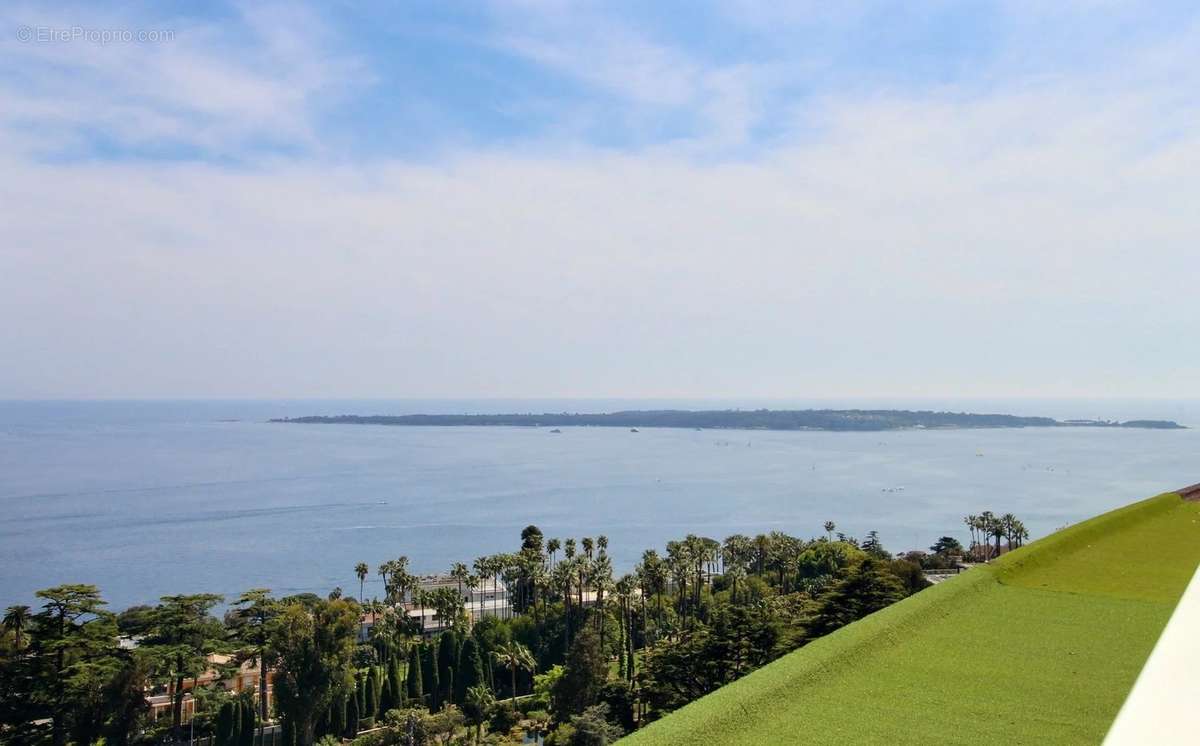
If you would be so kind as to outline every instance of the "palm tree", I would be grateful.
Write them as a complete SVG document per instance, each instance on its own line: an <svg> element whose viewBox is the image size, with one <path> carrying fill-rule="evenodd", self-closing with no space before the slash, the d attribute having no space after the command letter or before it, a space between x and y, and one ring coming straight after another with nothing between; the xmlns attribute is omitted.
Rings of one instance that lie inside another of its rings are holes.
<svg viewBox="0 0 1200 746"><path fill-rule="evenodd" d="M606 535L599 535L596 540L596 544L599 554L603 555L606 554L608 546L608 539Z"/></svg>
<svg viewBox="0 0 1200 746"><path fill-rule="evenodd" d="M549 556L551 569L553 568L555 561L557 551L561 548L561 541L557 538L550 538L546 544L546 550Z"/></svg>
<svg viewBox="0 0 1200 746"><path fill-rule="evenodd" d="M28 629L31 617L31 608L26 605L14 605L7 608L2 622L4 629L13 632L15 639L15 650L19 654L23 646L23 633Z"/></svg>
<svg viewBox="0 0 1200 746"><path fill-rule="evenodd" d="M833 539L833 533L836 528L836 524L832 521L826 521L824 524L824 529L827 533L829 540L832 541Z"/></svg>
<svg viewBox="0 0 1200 746"><path fill-rule="evenodd" d="M426 604L429 599L430 595L427 591L418 587L412 591L412 598L413 604L420 606L420 630L421 634L425 634L425 610Z"/></svg>
<svg viewBox="0 0 1200 746"><path fill-rule="evenodd" d="M463 582L470 595L468 602L468 610L472 623L474 619L473 615L474 611L475 589L481 588L482 582L482 577L474 574L468 574ZM482 599L481 601L480 617L482 615Z"/></svg>
<svg viewBox="0 0 1200 746"><path fill-rule="evenodd" d="M499 616L499 607L498 590L499 576L505 569L508 563L507 555L501 554L496 554L488 558L489 566L493 582L493 608L495 616ZM509 599L510 604L512 599Z"/></svg>
<svg viewBox="0 0 1200 746"><path fill-rule="evenodd" d="M571 636L571 582L573 578L572 562L567 561L556 564L550 574L550 581L553 587L563 596L564 609L565 643L569 647Z"/></svg>
<svg viewBox="0 0 1200 746"><path fill-rule="evenodd" d="M993 557L999 557L1000 553L1000 540L1005 534L1004 522L1000 519L992 516L987 526L988 533L995 541L995 548Z"/></svg>
<svg viewBox="0 0 1200 746"><path fill-rule="evenodd" d="M372 627L368 634L372 638L378 637L383 631L383 623L381 618L384 610L387 606L376 597L373 600L364 604L364 612L371 615L372 623Z"/></svg>
<svg viewBox="0 0 1200 746"><path fill-rule="evenodd" d="M584 537L581 541L581 545L585 555L589 560L593 557L594 547L594 542L592 538L588 537Z"/></svg>
<svg viewBox="0 0 1200 746"><path fill-rule="evenodd" d="M656 635L661 629L663 610L663 595L666 589L666 567L655 550L650 549L643 553L641 562L639 565L640 585L642 589L643 625L646 625L645 598L647 594L657 596L656 623Z"/></svg>
<svg viewBox="0 0 1200 746"><path fill-rule="evenodd" d="M975 541L975 526L976 516L972 514L963 517L963 524L969 529L971 537L970 542L970 546L973 553Z"/></svg>
<svg viewBox="0 0 1200 746"><path fill-rule="evenodd" d="M1023 546L1025 540L1029 538L1029 532L1018 518L1016 522L1016 534L1017 546L1019 547Z"/></svg>
<svg viewBox="0 0 1200 746"><path fill-rule="evenodd" d="M667 554L665 563L670 579L674 582L676 595L676 602L677 611L686 621L688 608L685 602L691 564L687 556L687 549L684 543L677 541L669 541L666 548Z"/></svg>
<svg viewBox="0 0 1200 746"><path fill-rule="evenodd" d="M488 710L494 705L495 700L492 693L485 684L481 683L469 688L466 693L464 712L469 722L476 726L475 739L477 744L481 739L482 724L486 718Z"/></svg>
<svg viewBox="0 0 1200 746"><path fill-rule="evenodd" d="M614 588L618 598L621 614L621 623L623 650L623 660L626 660L625 673L627 680L632 684L635 678L635 650L633 625L634 613L632 607L633 595L637 589L638 579L636 575L626 573L615 583Z"/></svg>
<svg viewBox="0 0 1200 746"><path fill-rule="evenodd" d="M452 566L450 577L456 580L459 593L461 597L463 587L466 582L470 574L469 568L462 562L455 562Z"/></svg>
<svg viewBox="0 0 1200 746"><path fill-rule="evenodd" d="M355 572L360 582L360 595L359 600L361 605L363 601L363 595L365 579L369 572L369 566L364 562L358 562L355 568Z"/></svg>
<svg viewBox="0 0 1200 746"><path fill-rule="evenodd" d="M585 588L588 584L587 572L590 568L590 558L582 556L575 559L572 563L576 569L578 576L577 596L578 606L581 611L584 609L584 598Z"/></svg>
<svg viewBox="0 0 1200 746"><path fill-rule="evenodd" d="M377 569L377 573L383 582L385 591L385 600L391 601L393 592L391 578L394 566L394 562L390 560L381 564Z"/></svg>
<svg viewBox="0 0 1200 746"><path fill-rule="evenodd" d="M700 546L710 579L709 582L711 586L711 576L716 573L721 557L721 543L709 537L702 537L700 540Z"/></svg>
<svg viewBox="0 0 1200 746"><path fill-rule="evenodd" d="M764 574L766 562L770 551L770 541L764 534L759 534L754 537L753 541L755 573L760 576Z"/></svg>
<svg viewBox="0 0 1200 746"><path fill-rule="evenodd" d="M735 534L726 538L722 549L723 562L726 567L733 565L740 565L743 569L747 569L752 561L753 545L751 538L741 534Z"/></svg>
<svg viewBox="0 0 1200 746"><path fill-rule="evenodd" d="M605 593L613 587L612 574L613 570L610 558L606 555L600 555L591 565L591 582L596 592L595 605L598 612L597 617L597 623L601 648L603 649L605 637L606 620L605 607Z"/></svg>
<svg viewBox="0 0 1200 746"><path fill-rule="evenodd" d="M403 603L407 595L416 585L417 578L408 572L409 561L407 556L399 556L392 564L392 582L397 591L398 597L397 601Z"/></svg>
<svg viewBox="0 0 1200 746"><path fill-rule="evenodd" d="M473 569L480 582L481 591L480 606L480 618L484 616L484 599L482 592L483 580L491 574L491 562L489 557L485 556L476 559L473 563Z"/></svg>
<svg viewBox="0 0 1200 746"><path fill-rule="evenodd" d="M510 703L514 702L517 690L516 683L517 668L533 673L536 667L536 663L528 648L518 642L511 641L501 645L491 653L496 664L506 667L510 670L512 689Z"/></svg>

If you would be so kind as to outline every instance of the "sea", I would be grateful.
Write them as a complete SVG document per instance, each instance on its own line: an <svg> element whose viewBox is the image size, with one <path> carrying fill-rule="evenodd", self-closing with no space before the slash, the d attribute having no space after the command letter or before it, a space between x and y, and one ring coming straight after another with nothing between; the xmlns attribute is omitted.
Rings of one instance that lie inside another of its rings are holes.
<svg viewBox="0 0 1200 746"><path fill-rule="evenodd" d="M63 583L95 583L114 609L155 601L165 594L211 592L231 598L250 588L269 588L277 594L360 590L354 567L407 555L413 572L434 573L487 554L517 549L522 528L535 523L547 537L607 536L617 572L629 571L644 551L691 533L716 538L778 530L805 537L821 536L825 520L854 537L875 529L892 552L926 547L944 534L967 540L962 516L987 510L1018 515L1034 537L1135 500L1200 481L1200 400L524 400L0 401L0 606L36 603L35 590ZM904 408L1106 419L1172 419L1193 427L1186 430L1054 428L872 432L790 432L670 429L487 427L406 427L272 423L270 418L342 414L606 412L625 408ZM367 598L382 594L379 577L372 571L364 588Z"/></svg>

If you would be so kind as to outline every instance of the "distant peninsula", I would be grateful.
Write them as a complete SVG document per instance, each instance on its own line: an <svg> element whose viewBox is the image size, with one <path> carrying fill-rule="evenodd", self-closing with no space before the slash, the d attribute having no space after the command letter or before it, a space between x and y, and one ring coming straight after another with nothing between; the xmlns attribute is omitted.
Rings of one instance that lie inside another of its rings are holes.
<svg viewBox="0 0 1200 746"><path fill-rule="evenodd" d="M1165 420L1069 420L1001 414L979 414L935 411L882 410L756 410L636 410L605 413L445 414L311 416L271 419L279 423L412 426L599 427L724 429L798 431L883 431L913 429L967 429L1045 427L1081 427L1171 429L1186 429L1181 424Z"/></svg>

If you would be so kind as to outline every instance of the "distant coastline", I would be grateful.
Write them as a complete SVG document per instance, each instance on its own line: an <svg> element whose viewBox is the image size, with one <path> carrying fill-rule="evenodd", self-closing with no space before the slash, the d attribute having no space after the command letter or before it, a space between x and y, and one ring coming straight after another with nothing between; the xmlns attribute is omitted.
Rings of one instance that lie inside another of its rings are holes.
<svg viewBox="0 0 1200 746"><path fill-rule="evenodd" d="M542 427L596 427L721 429L803 431L882 431L912 429L968 429L1046 427L1082 427L1160 429L1187 429L1172 420L1060 420L1044 417L936 411L886 410L759 410L634 410L605 413L565 413L358 415L313 416L270 419L277 423L407 426Z"/></svg>

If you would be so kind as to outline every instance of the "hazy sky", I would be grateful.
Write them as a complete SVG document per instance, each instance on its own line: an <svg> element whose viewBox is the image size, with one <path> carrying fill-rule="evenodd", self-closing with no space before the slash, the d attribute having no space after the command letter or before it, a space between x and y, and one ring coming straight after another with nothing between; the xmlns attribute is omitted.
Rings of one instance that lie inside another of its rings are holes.
<svg viewBox="0 0 1200 746"><path fill-rule="evenodd" d="M1200 388L1200 25L1195 3L1075 2L603 2L171 3L4 5L0 11L0 398L43 397L814 396L1195 396Z"/></svg>

